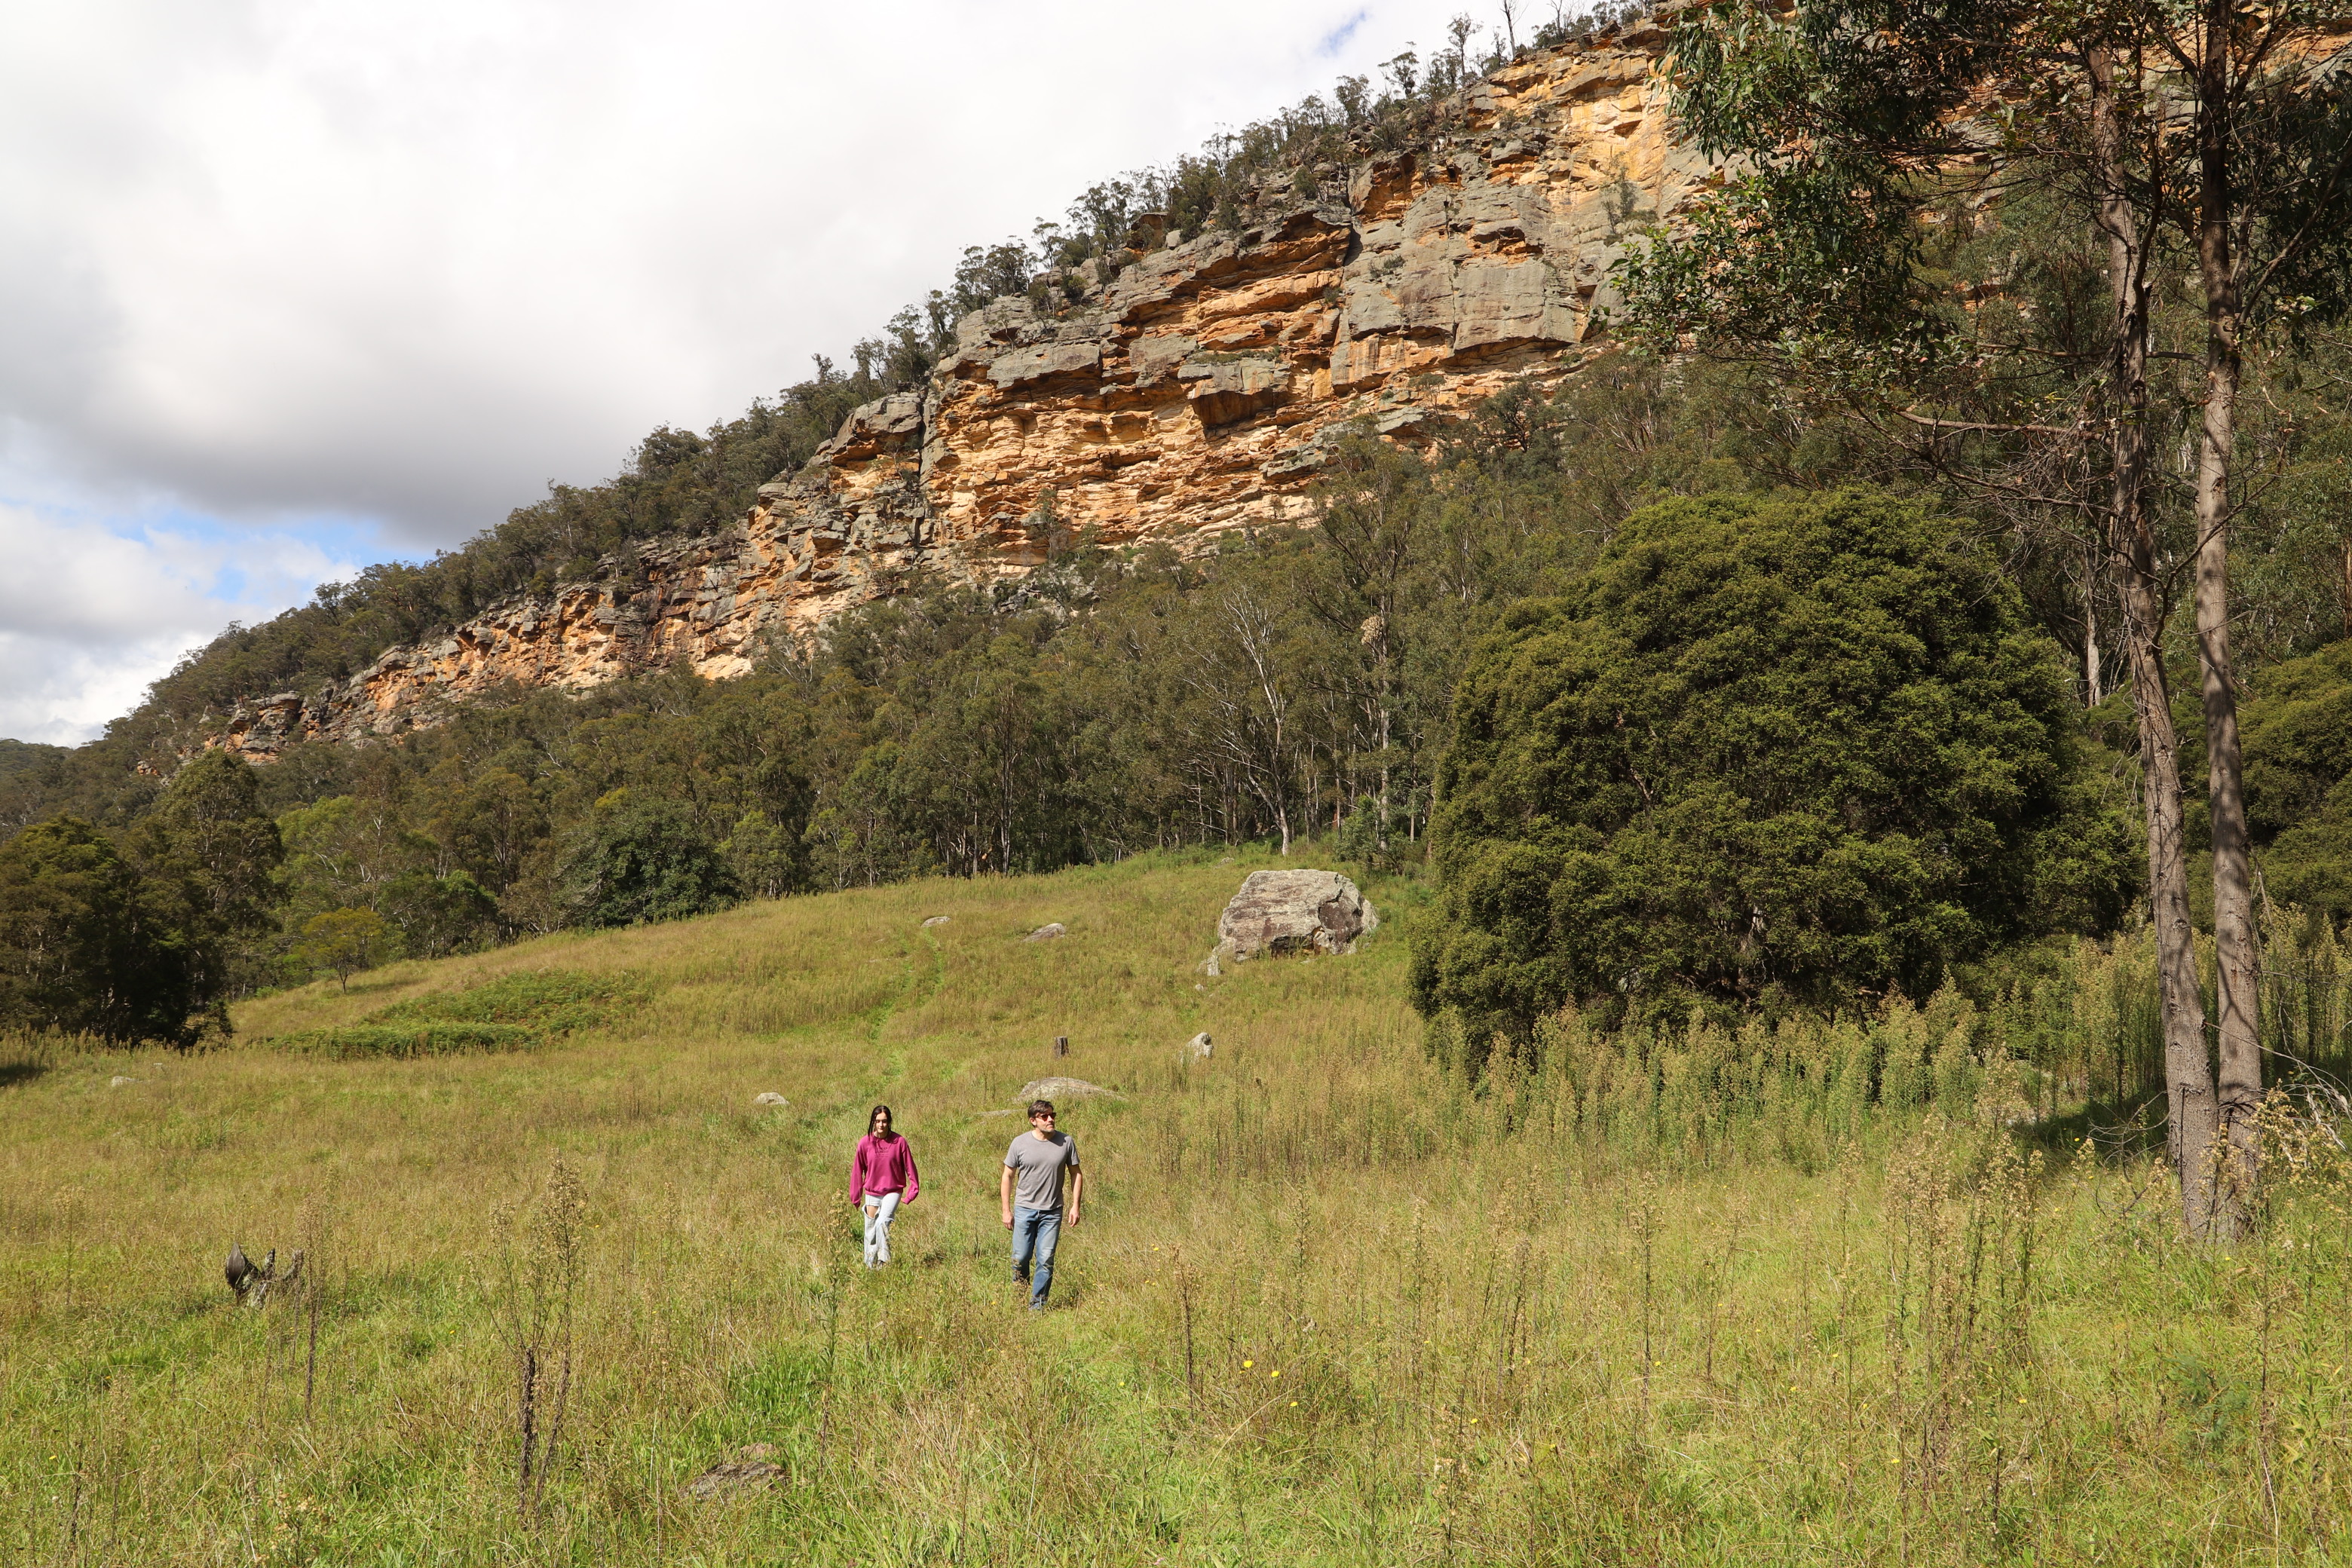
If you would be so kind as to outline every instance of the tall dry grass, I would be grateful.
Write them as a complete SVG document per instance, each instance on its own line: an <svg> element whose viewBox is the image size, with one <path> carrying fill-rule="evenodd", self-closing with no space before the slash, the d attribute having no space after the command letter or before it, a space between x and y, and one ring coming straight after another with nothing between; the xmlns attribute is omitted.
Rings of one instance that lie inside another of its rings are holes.
<svg viewBox="0 0 2352 1568"><path fill-rule="evenodd" d="M1419 889L1375 883L1389 927L1359 955L1199 973L1218 907L1254 863L1168 858L1028 880L926 883L756 906L688 925L548 941L251 1004L236 1047L188 1059L49 1047L0 1089L0 1555L29 1563L1006 1563L2320 1561L2347 1545L2347 1198L2339 1150L2281 1111L2264 1245L2216 1255L2176 1240L2157 1172L2031 1138L2036 1081L1951 1055L1952 1019L1930 1005L1835 1040L1570 1039L1473 1089L1426 1059L1402 994L1402 942ZM528 1053L334 1062L267 1042L530 969L627 973L651 1000L604 1029ZM1111 1085L1122 1097L1065 1105L1090 1172L1086 1221L1066 1237L1052 1313L1021 1311L995 1214L996 1170L1022 1085L1053 1071ZM847 1152L876 1099L917 1142L926 1192L898 1221L894 1268L860 1270ZM304 1249L319 1293L236 1310L217 1272L228 1243ZM1878 1105L1838 1073L1873 1038L1920 1082ZM682 1489L758 1443L782 1478L717 1501ZM1179 1044L1205 1028L1216 1053L1187 1066ZM1018 940L1051 919L1062 942Z"/></svg>

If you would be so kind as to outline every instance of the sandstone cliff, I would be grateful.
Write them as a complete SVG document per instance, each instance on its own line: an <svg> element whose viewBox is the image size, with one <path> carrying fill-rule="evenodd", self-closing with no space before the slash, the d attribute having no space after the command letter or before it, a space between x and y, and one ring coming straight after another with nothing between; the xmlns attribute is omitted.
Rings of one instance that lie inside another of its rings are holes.
<svg viewBox="0 0 2352 1568"><path fill-rule="evenodd" d="M1509 66L1468 90L1458 130L1428 147L1320 171L1313 195L1267 190L1239 234L1138 231L1136 258L1056 318L1009 298L968 317L928 386L860 407L803 469L762 486L756 509L731 529L605 557L591 578L502 605L436 642L397 648L310 700L290 692L240 706L220 741L257 759L306 736L352 740L433 721L446 703L510 682L578 689L681 660L709 678L748 672L764 638L801 634L927 570L976 583L1022 574L1045 559L1052 532L1092 528L1107 544L1157 537L1191 549L1223 530L1298 519L1333 439L1356 422L1401 442L1523 375L1565 375L1593 345L1611 268L1639 227L1672 212L1709 171L1693 151L1672 143L1652 68L1662 36L1653 28L1564 47Z"/></svg>

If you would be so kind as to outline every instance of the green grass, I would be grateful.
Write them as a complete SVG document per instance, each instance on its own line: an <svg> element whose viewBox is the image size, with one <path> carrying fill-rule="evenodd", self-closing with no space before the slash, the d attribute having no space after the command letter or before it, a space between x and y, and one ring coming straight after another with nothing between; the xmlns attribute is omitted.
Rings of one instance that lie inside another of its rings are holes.
<svg viewBox="0 0 2352 1568"><path fill-rule="evenodd" d="M2029 1131L1917 1111L1696 1144L1601 1133L1562 1081L1503 1076L1476 1094L1425 1060L1402 983L1417 886L1374 881L1384 926L1358 955L1201 970L1222 903L1263 855L1163 857L1041 879L923 883L758 905L679 926L567 936L272 996L240 1009L238 1044L198 1058L37 1050L0 1074L0 1560L36 1563L2157 1563L2323 1561L2347 1554L2347 1226L2337 1168L2316 1150L2258 1247L2217 1255L2176 1240L2159 1173L2037 1152ZM994 1212L998 1163L1023 1084L1051 1072L1094 1079L1121 1095L1065 1106L1091 1176L1086 1221L1065 1239L1053 1312L1021 1311ZM581 1184L574 1387L545 1493L519 1502L513 1326L535 1301L562 1308L546 1195L558 1163ZM847 1152L877 1099L916 1142L926 1190L898 1223L898 1267L860 1270ZM338 1030L463 1027L530 1030L534 1050L337 1059L295 1045ZM232 1238L254 1254L304 1247L320 1290L308 1413L311 1298L236 1310L218 1270ZM735 1502L690 1502L682 1485L750 1442L770 1444L788 1479ZM1215 1054L1187 1066L1179 1047L1205 1028Z"/></svg>
<svg viewBox="0 0 2352 1568"><path fill-rule="evenodd" d="M457 992L436 992L375 1009L361 1021L263 1036L269 1047L341 1059L363 1057L414 1058L464 1051L530 1048L552 1038L612 1026L645 1005L646 990L625 976L542 970L509 973Z"/></svg>

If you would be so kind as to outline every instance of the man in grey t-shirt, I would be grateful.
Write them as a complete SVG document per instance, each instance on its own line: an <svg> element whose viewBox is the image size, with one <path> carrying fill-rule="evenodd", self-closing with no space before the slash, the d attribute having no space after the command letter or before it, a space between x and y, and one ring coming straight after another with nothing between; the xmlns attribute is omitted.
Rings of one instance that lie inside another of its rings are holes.
<svg viewBox="0 0 2352 1568"><path fill-rule="evenodd" d="M1056 1113L1051 1100L1034 1100L1028 1110L1032 1131L1014 1138L1005 1156L1000 1191L1003 1224L1013 1233L1013 1267L1015 1284L1030 1284L1030 1310L1043 1311L1050 1288L1053 1260L1064 1215L1064 1173L1068 1177L1066 1221L1073 1227L1079 1222L1084 1180L1075 1141L1055 1130Z"/></svg>

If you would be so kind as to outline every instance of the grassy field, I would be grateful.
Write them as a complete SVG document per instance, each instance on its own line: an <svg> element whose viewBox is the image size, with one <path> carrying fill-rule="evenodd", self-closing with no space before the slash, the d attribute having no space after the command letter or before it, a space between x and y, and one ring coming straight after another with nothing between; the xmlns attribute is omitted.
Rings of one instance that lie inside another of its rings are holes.
<svg viewBox="0 0 2352 1568"><path fill-rule="evenodd" d="M0 1074L0 1562L33 1563L2239 1563L2352 1559L2352 1319L2344 1189L2324 1149L2282 1194L2260 1245L2217 1254L2176 1240L2161 1176L1978 1117L1911 1111L1813 1131L1804 1158L1735 1142L1591 1132L1566 1080L1500 1074L1475 1093L1426 1061L1402 985L1415 885L1372 882L1386 924L1357 955L1201 971L1220 905L1260 856L1148 858L1044 879L917 884L751 906L708 920L390 968L245 1005L236 1047L190 1058L25 1049ZM1091 1173L1085 1224L1066 1237L1052 1312L1032 1317L1010 1281L994 1192L1022 1085L1058 1071L1119 1092L1065 1107ZM846 1156L874 1100L888 1100L922 1160L925 1193L898 1220L897 1268L860 1269ZM303 1279L258 1310L236 1309L219 1272L230 1241L307 1255ZM499 1048L391 1059L333 1053L425 1020L463 1019ZM688 1484L756 1443L782 1474L730 1496L695 1498ZM523 1352L540 1367L523 1476ZM1188 1066L1179 1047L1205 1028L1215 1054Z"/></svg>

